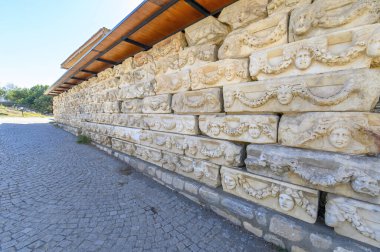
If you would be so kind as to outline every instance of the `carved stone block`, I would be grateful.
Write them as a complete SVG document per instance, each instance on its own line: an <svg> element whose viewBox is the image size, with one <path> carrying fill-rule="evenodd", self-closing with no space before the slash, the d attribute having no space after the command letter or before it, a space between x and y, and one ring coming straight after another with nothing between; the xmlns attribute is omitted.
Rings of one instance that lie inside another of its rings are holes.
<svg viewBox="0 0 380 252"><path fill-rule="evenodd" d="M147 115L144 118L144 124L147 128L151 130L168 132L193 135L197 135L199 133L198 124L198 120L196 116L190 115Z"/></svg>
<svg viewBox="0 0 380 252"><path fill-rule="evenodd" d="M192 90L201 89L226 85L237 83L250 80L249 72L248 67L248 59L227 59L223 60L209 63L203 66L198 67L191 70L191 86Z"/></svg>
<svg viewBox="0 0 380 252"><path fill-rule="evenodd" d="M145 65L154 63L154 59L153 57L152 50L148 50L150 51L142 51L134 55L132 63L132 69L139 68Z"/></svg>
<svg viewBox="0 0 380 252"><path fill-rule="evenodd" d="M82 132L82 135L85 135L89 137L93 142L109 147L111 147L111 138L108 136L91 132L87 131Z"/></svg>
<svg viewBox="0 0 380 252"><path fill-rule="evenodd" d="M132 72L133 83L135 84L147 82L152 82L150 81L154 80L156 71L156 66L154 62L150 63L148 63L144 65L141 67L134 69Z"/></svg>
<svg viewBox="0 0 380 252"><path fill-rule="evenodd" d="M221 140L217 140L204 137L184 136L183 148L186 156L204 160L217 164L231 167L242 166L243 164L243 159L245 154L245 150L243 145L231 143L231 142Z"/></svg>
<svg viewBox="0 0 380 252"><path fill-rule="evenodd" d="M213 113L217 113L222 111L222 103L221 90L218 88L209 88L211 89L206 89L194 91L182 92L173 95L172 100L172 109L177 113L192 113L196 114Z"/></svg>
<svg viewBox="0 0 380 252"><path fill-rule="evenodd" d="M282 182L268 178L251 174L238 169L233 169L222 167L221 170L221 177L223 190L227 192L266 207L273 209L282 213L302 220L306 222L313 223L316 221L318 208L318 201L319 195L318 191L303 187L298 186L291 184Z"/></svg>
<svg viewBox="0 0 380 252"><path fill-rule="evenodd" d="M379 153L380 145L379 141L380 135L380 114L370 113L348 112L343 113L333 112L313 112L297 115L285 115L281 118L279 128L279 143L289 146L297 147L355 154L370 154Z"/></svg>
<svg viewBox="0 0 380 252"><path fill-rule="evenodd" d="M210 137L230 140L255 143L277 143L277 127L279 119L278 115L229 115L223 116L207 115L201 115L199 119L199 126L202 133Z"/></svg>
<svg viewBox="0 0 380 252"><path fill-rule="evenodd" d="M226 112L295 112L318 111L369 111L373 109L380 96L380 70L376 69L359 69L355 70L348 70L322 74L298 76L246 83L230 86L224 86L223 90L224 102L224 108Z"/></svg>
<svg viewBox="0 0 380 252"><path fill-rule="evenodd" d="M163 95L158 95L154 96L146 97L143 99L143 103L142 112L145 113L170 113L172 112L171 107L171 95L169 94L161 94Z"/></svg>
<svg viewBox="0 0 380 252"><path fill-rule="evenodd" d="M265 49L252 53L250 57L250 74L252 78L260 80L272 78L328 72L348 69L369 68L373 62L379 60L380 52L380 24L373 24L336 32L275 47Z"/></svg>
<svg viewBox="0 0 380 252"><path fill-rule="evenodd" d="M141 99L127 99L121 103L121 112L124 113L141 113L142 111L143 104L143 100Z"/></svg>
<svg viewBox="0 0 380 252"><path fill-rule="evenodd" d="M186 28L185 29L185 33L186 39L189 45L190 46L206 44L220 44L228 33L230 29L225 25L220 22L213 16L208 16L200 21Z"/></svg>
<svg viewBox="0 0 380 252"><path fill-rule="evenodd" d="M119 77L126 73L131 71L133 68L133 57L128 57L130 58L125 59L122 63L113 67L115 77Z"/></svg>
<svg viewBox="0 0 380 252"><path fill-rule="evenodd" d="M167 152L162 151L163 159L162 163L162 167L169 170L208 185L212 187L217 187L221 185L219 172L221 166L200 160L194 159L184 156Z"/></svg>
<svg viewBox="0 0 380 252"><path fill-rule="evenodd" d="M174 134L154 131L144 130L139 139L141 144L143 145L150 146L150 147L175 153L179 154L183 154L184 152L183 148L184 136L178 134Z"/></svg>
<svg viewBox="0 0 380 252"><path fill-rule="evenodd" d="M236 30L228 34L218 52L219 59L234 58L245 58L255 51L284 44L286 44L288 39L287 37L288 15L285 13L275 15L251 24L244 28Z"/></svg>
<svg viewBox="0 0 380 252"><path fill-rule="evenodd" d="M288 13L297 8L300 7L310 4L313 1L311 0L271 0L271 1L267 6L268 15L272 15L278 13Z"/></svg>
<svg viewBox="0 0 380 252"><path fill-rule="evenodd" d="M191 81L190 80L189 70L183 70L183 71L176 73L159 75L155 77L156 82L154 86L154 91L158 94L175 93L189 90Z"/></svg>
<svg viewBox="0 0 380 252"><path fill-rule="evenodd" d="M162 154L160 150L155 149L148 147L136 144L135 143L135 148L136 148L135 152L135 156L138 158L153 164L160 166L162 166Z"/></svg>
<svg viewBox="0 0 380 252"><path fill-rule="evenodd" d="M289 25L289 41L295 41L304 39L346 29L379 22L380 18L380 2L375 0L316 0L310 5L306 5L296 9L292 12Z"/></svg>
<svg viewBox="0 0 380 252"><path fill-rule="evenodd" d="M112 139L112 148L120 152L130 155L134 155L135 153L135 149L136 149L134 144L129 142L124 141L113 138Z"/></svg>
<svg viewBox="0 0 380 252"><path fill-rule="evenodd" d="M143 131L144 130L139 129L131 128L116 126L111 126L110 133L109 135L116 138L130 142L136 143L140 143L140 136L142 135Z"/></svg>
<svg viewBox="0 0 380 252"><path fill-rule="evenodd" d="M325 220L326 225L333 227L336 233L371 245L380 248L380 206L367 203L331 194L328 194L326 207Z"/></svg>
<svg viewBox="0 0 380 252"><path fill-rule="evenodd" d="M113 114L115 115L110 115L109 121L109 125L110 124L122 126L136 128L145 128L144 121L145 115L139 114Z"/></svg>
<svg viewBox="0 0 380 252"><path fill-rule="evenodd" d="M266 6L268 4L268 0L240 0L235 3L228 6L223 9L218 18L220 22L226 23L231 26L234 30L252 23L256 22L261 19L267 17L267 13Z"/></svg>
<svg viewBox="0 0 380 252"><path fill-rule="evenodd" d="M105 102L102 104L103 108L103 112L106 113L120 113L120 103L116 101L117 102Z"/></svg>
<svg viewBox="0 0 380 252"><path fill-rule="evenodd" d="M155 95L154 90L154 85L150 82L141 82L137 84L129 84L120 86L119 96L118 99L122 100L136 98L143 98L147 96L150 96Z"/></svg>
<svg viewBox="0 0 380 252"><path fill-rule="evenodd" d="M155 74L157 75L174 73L179 71L180 70L179 63L179 57L178 53L174 53L176 54L171 54L161 58L160 59L155 61L154 66Z"/></svg>
<svg viewBox="0 0 380 252"><path fill-rule="evenodd" d="M209 62L213 62L218 60L218 46L210 44L204 44L206 45L201 45L188 47L183 50L179 52L179 67L182 69L187 69L203 65L208 63Z"/></svg>
<svg viewBox="0 0 380 252"><path fill-rule="evenodd" d="M166 56L170 54L177 53L181 50L187 46L185 35L183 32L179 32L161 41L154 45L151 51L152 54L155 61L156 60Z"/></svg>
<svg viewBox="0 0 380 252"><path fill-rule="evenodd" d="M253 144L247 146L247 158L245 162L248 171L260 175L291 183L341 195L377 204L380 204L380 157L371 157L348 155L299 149L274 145L263 145Z"/></svg>

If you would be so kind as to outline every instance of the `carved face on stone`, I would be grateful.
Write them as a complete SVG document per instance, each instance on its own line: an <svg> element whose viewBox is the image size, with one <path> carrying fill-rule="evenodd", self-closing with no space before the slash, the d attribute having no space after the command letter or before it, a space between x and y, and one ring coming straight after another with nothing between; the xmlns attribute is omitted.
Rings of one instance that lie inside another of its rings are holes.
<svg viewBox="0 0 380 252"><path fill-rule="evenodd" d="M220 133L220 129L217 124L213 124L209 125L210 128L209 129L210 133L215 136L219 135Z"/></svg>
<svg viewBox="0 0 380 252"><path fill-rule="evenodd" d="M227 64L227 68L226 66L224 70L224 75L226 79L226 80L230 81L234 79L235 75L235 68L233 64L229 64L228 66Z"/></svg>
<svg viewBox="0 0 380 252"><path fill-rule="evenodd" d="M196 154L198 150L196 145L194 144L189 144L188 151L191 155L196 155Z"/></svg>
<svg viewBox="0 0 380 252"><path fill-rule="evenodd" d="M201 179L203 177L204 173L203 167L201 166L194 165L194 175L197 179Z"/></svg>
<svg viewBox="0 0 380 252"><path fill-rule="evenodd" d="M292 101L293 97L292 91L290 86L285 85L281 85L277 90L277 99L279 103L283 105L287 105Z"/></svg>
<svg viewBox="0 0 380 252"><path fill-rule="evenodd" d="M311 27L311 23L312 21L309 13L301 13L301 14L297 16L293 22L293 25L295 34L300 35L306 33Z"/></svg>
<svg viewBox="0 0 380 252"><path fill-rule="evenodd" d="M250 124L249 127L248 132L251 137L255 139L257 139L261 134L261 129L258 124Z"/></svg>
<svg viewBox="0 0 380 252"><path fill-rule="evenodd" d="M350 144L351 140L351 133L347 128L343 127L337 127L332 129L329 135L329 141L332 146L338 149L341 149L346 147Z"/></svg>
<svg viewBox="0 0 380 252"><path fill-rule="evenodd" d="M226 107L231 107L233 105L234 101L234 92L232 91L226 91L228 92L224 92L224 102Z"/></svg>
<svg viewBox="0 0 380 252"><path fill-rule="evenodd" d="M225 152L225 159L228 164L233 164L235 162L236 154L234 151L226 149Z"/></svg>
<svg viewBox="0 0 380 252"><path fill-rule="evenodd" d="M293 199L290 195L283 193L281 193L278 200L280 208L285 211L289 211L293 209L295 204L295 203Z"/></svg>
<svg viewBox="0 0 380 252"><path fill-rule="evenodd" d="M380 29L377 29L373 34L369 40L368 42L367 51L367 55L371 57L380 57Z"/></svg>
<svg viewBox="0 0 380 252"><path fill-rule="evenodd" d="M380 192L380 188L378 183L377 180L374 179L368 176L359 176L352 181L351 185L354 191L361 193L370 194L368 195L374 196L378 196Z"/></svg>
<svg viewBox="0 0 380 252"><path fill-rule="evenodd" d="M312 59L310 51L304 48L303 48L298 51L297 52L295 58L295 64L296 68L301 69L299 70L304 70L308 68L311 65Z"/></svg>
<svg viewBox="0 0 380 252"><path fill-rule="evenodd" d="M231 175L227 173L225 173L223 178L224 182L225 185L228 190L232 190L236 187L236 183L235 178Z"/></svg>

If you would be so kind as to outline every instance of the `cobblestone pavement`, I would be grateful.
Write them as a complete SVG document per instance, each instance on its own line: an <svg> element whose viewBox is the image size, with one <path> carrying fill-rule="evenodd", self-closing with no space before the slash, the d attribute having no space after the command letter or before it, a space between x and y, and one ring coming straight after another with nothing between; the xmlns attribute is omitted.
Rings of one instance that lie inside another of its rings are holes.
<svg viewBox="0 0 380 252"><path fill-rule="evenodd" d="M25 120L4 121L0 119L0 251L7 251L143 251L275 251L274 247L224 220L220 217L135 171L128 175L119 172L126 165L92 146L77 144L74 136L41 120L44 123L24 124Z"/></svg>

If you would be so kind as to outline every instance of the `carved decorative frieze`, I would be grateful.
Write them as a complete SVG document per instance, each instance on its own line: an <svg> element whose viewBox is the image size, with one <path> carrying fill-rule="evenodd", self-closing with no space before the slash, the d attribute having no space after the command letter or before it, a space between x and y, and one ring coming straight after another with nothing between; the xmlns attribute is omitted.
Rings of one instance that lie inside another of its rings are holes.
<svg viewBox="0 0 380 252"><path fill-rule="evenodd" d="M121 104L121 112L124 113L141 113L142 111L143 104L143 100L141 99L126 99L128 100L124 100Z"/></svg>
<svg viewBox="0 0 380 252"><path fill-rule="evenodd" d="M159 166L162 166L162 155L161 151L156 149L140 145L136 144L135 145L135 149L136 147L135 153L134 155L138 158L139 158L150 163L152 163Z"/></svg>
<svg viewBox="0 0 380 252"><path fill-rule="evenodd" d="M373 109L380 96L380 70L376 69L358 69L356 70L347 70L330 73L279 78L257 82L243 83L236 85L223 87L224 107L226 112L295 112L318 111L369 111Z"/></svg>
<svg viewBox="0 0 380 252"><path fill-rule="evenodd" d="M348 155L299 149L274 145L263 145L253 144L247 146L247 156L245 163L248 171L260 175L291 183L341 195L377 204L380 204L380 157L371 157Z"/></svg>
<svg viewBox="0 0 380 252"><path fill-rule="evenodd" d="M343 113L333 112L311 112L298 115L284 115L281 119L278 132L279 142L284 145L296 147L322 150L355 154L370 154L379 153L380 147L378 140L380 137L380 114L372 113L348 112Z"/></svg>
<svg viewBox="0 0 380 252"><path fill-rule="evenodd" d="M94 142L108 147L111 147L111 138L108 136L91 132L87 131L83 131L82 134L88 137Z"/></svg>
<svg viewBox="0 0 380 252"><path fill-rule="evenodd" d="M227 59L223 60L209 63L203 66L198 67L191 70L191 89L193 90L214 87L232 84L250 80L249 72L248 67L248 59Z"/></svg>
<svg viewBox="0 0 380 252"><path fill-rule="evenodd" d="M134 144L129 142L124 141L113 138L112 139L112 148L120 152L130 155L134 155L136 149Z"/></svg>
<svg viewBox="0 0 380 252"><path fill-rule="evenodd" d="M196 114L213 113L217 113L222 111L222 103L221 90L218 88L211 88L209 89L205 89L194 91L190 91L178 93L173 95L172 100L172 109L177 113L192 113Z"/></svg>
<svg viewBox="0 0 380 252"><path fill-rule="evenodd" d="M204 44L206 45L201 45L188 47L183 50L179 52L179 67L182 69L188 69L194 67L203 65L208 63L209 62L213 62L218 60L218 46L210 44Z"/></svg>
<svg viewBox="0 0 380 252"><path fill-rule="evenodd" d="M259 50L280 45L287 43L288 37L287 29L288 23L288 15L284 13L282 14L275 15L251 24L244 28L236 30L228 34L218 52L219 59L234 58L243 58L247 57L252 53Z"/></svg>
<svg viewBox="0 0 380 252"><path fill-rule="evenodd" d="M120 113L120 104L117 100L116 102L105 102L101 105L103 105L103 112L106 113Z"/></svg>
<svg viewBox="0 0 380 252"><path fill-rule="evenodd" d="M268 3L268 0L240 0L235 3L228 6L223 9L218 18L219 21L227 24L231 26L234 30L245 26L251 23L254 23L261 19L267 17L267 12L266 7Z"/></svg>
<svg viewBox="0 0 380 252"><path fill-rule="evenodd" d="M267 6L268 15L272 15L278 13L288 13L295 9L296 8L301 7L306 5L307 6L313 1L311 0L271 0L269 4Z"/></svg>
<svg viewBox="0 0 380 252"><path fill-rule="evenodd" d="M268 178L251 174L238 169L233 169L222 167L221 170L221 177L223 190L234 195L275 210L287 215L300 219L306 222L313 223L316 221L318 208L318 201L319 195L318 191L303 187L298 186L291 184L282 182Z"/></svg>
<svg viewBox="0 0 380 252"><path fill-rule="evenodd" d="M157 75L155 79L156 81L154 86L154 90L156 94L175 93L189 90L191 82L190 77L189 70L183 70L183 71L175 73L169 74Z"/></svg>
<svg viewBox="0 0 380 252"><path fill-rule="evenodd" d="M330 34L312 38L258 51L251 54L250 59L250 74L252 78L261 80L270 78L328 72L348 69L369 68L372 61L379 59L380 55L380 24L373 24L342 31L336 32Z"/></svg>
<svg viewBox="0 0 380 252"><path fill-rule="evenodd" d="M143 103L142 112L145 113L170 113L172 112L171 107L171 95L169 94L161 94L163 95L158 95L154 96L146 97L143 99Z"/></svg>
<svg viewBox="0 0 380 252"><path fill-rule="evenodd" d="M154 63L154 59L152 54L152 50L148 50L150 51L142 51L134 55L132 63L132 68L139 68L145 65L146 65Z"/></svg>
<svg viewBox="0 0 380 252"><path fill-rule="evenodd" d="M150 82L155 79L156 66L154 62L153 63L149 63L142 66L138 68L135 68L132 72L133 84L136 84L144 82Z"/></svg>
<svg viewBox="0 0 380 252"><path fill-rule="evenodd" d="M146 115L144 118L144 124L146 128L151 130L168 132L193 135L197 135L199 133L198 124L198 120L196 116L190 115L173 115Z"/></svg>
<svg viewBox="0 0 380 252"><path fill-rule="evenodd" d="M211 137L236 141L256 143L277 143L277 127L279 119L278 115L228 115L224 116L208 115L201 115L199 118L199 126L202 133Z"/></svg>
<svg viewBox="0 0 380 252"><path fill-rule="evenodd" d="M345 29L376 23L380 21L380 2L376 0L316 0L310 5L303 6L294 10L291 14L289 26L289 41L295 41L300 40Z"/></svg>
<svg viewBox="0 0 380 252"><path fill-rule="evenodd" d="M190 46L206 44L220 44L228 33L230 29L225 25L220 22L213 16L209 16L186 28L185 29L185 33L186 39L189 45Z"/></svg>
<svg viewBox="0 0 380 252"><path fill-rule="evenodd" d="M155 61L154 63L154 67L155 75L168 74L177 72L180 70L179 63L179 57L178 53L174 53L161 58L160 59Z"/></svg>
<svg viewBox="0 0 380 252"><path fill-rule="evenodd" d="M109 124L113 124L115 125L128 127L137 128L145 128L144 121L145 115L137 114L113 114L115 115L111 115L110 119Z"/></svg>
<svg viewBox="0 0 380 252"><path fill-rule="evenodd" d="M112 137L118 138L122 140L129 141L127 142L139 143L140 139L140 135L142 134L142 130L140 129L131 128L116 126L99 124L86 122L82 122L82 128L86 131L88 131Z"/></svg>
<svg viewBox="0 0 380 252"><path fill-rule="evenodd" d="M113 67L114 71L114 76L116 77L120 77L126 73L132 71L133 67L133 57L129 57L120 64Z"/></svg>
<svg viewBox="0 0 380 252"><path fill-rule="evenodd" d="M177 53L187 46L187 43L184 32L179 32L161 41L154 45L151 51L151 53L153 56L154 60L156 60L166 56L170 54Z"/></svg>
<svg viewBox="0 0 380 252"><path fill-rule="evenodd" d="M380 248L380 206L342 197L332 194L328 194L326 207L325 220L326 225L333 227L336 233L371 245Z"/></svg>
<svg viewBox="0 0 380 252"><path fill-rule="evenodd" d="M175 153L179 154L183 154L184 152L183 148L184 136L178 134L174 134L154 131L144 130L142 134L140 136L140 143L143 145L150 146L150 147Z"/></svg>
<svg viewBox="0 0 380 252"><path fill-rule="evenodd" d="M155 95L154 89L154 85L150 82L141 82L137 84L125 85L120 86L119 96L118 99L121 100L136 98L143 98L149 96Z"/></svg>

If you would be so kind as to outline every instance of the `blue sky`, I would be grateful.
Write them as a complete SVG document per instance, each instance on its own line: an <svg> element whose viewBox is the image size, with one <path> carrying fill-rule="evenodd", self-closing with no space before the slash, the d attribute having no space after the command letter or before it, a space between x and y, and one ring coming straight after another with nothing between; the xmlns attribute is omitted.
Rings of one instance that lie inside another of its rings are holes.
<svg viewBox="0 0 380 252"><path fill-rule="evenodd" d="M99 28L104 27L111 29L140 4L143 0L0 0L0 87L10 82L21 87L30 87L37 84L52 84L66 71L60 68L60 64L74 51L95 33Z"/></svg>

